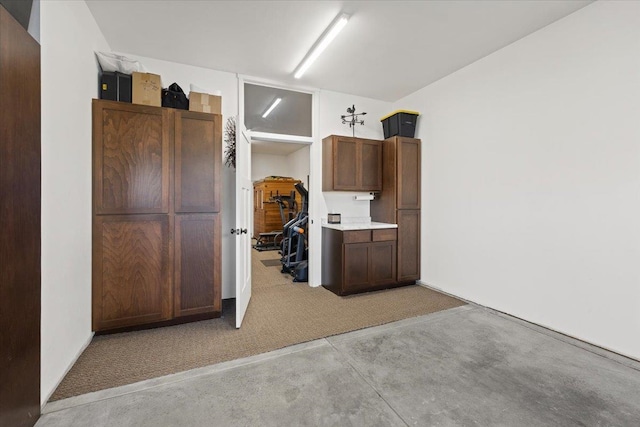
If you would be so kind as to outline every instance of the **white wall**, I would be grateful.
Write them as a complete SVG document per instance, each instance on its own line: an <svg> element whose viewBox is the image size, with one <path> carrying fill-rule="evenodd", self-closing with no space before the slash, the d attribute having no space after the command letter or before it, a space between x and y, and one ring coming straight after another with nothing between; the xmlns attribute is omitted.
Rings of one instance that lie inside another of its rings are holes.
<svg viewBox="0 0 640 427"><path fill-rule="evenodd" d="M41 400L45 402L91 337L91 164L91 99L98 96L98 69L93 50L109 50L108 45L84 2L70 1L42 1L40 5L40 21L42 93L42 241Z"/></svg>
<svg viewBox="0 0 640 427"><path fill-rule="evenodd" d="M462 297L639 359L640 355L640 158L640 2L597 2L397 102L395 107L421 111L417 135L423 140L422 281Z"/></svg>
<svg viewBox="0 0 640 427"><path fill-rule="evenodd" d="M163 87L167 87L175 81L188 95L190 84L193 84L210 91L221 90L222 98L223 130L227 119L232 116L236 116L238 111L238 80L235 74L161 60L143 57L123 52L127 57L137 59L144 65L148 72L160 75ZM235 170L223 165L222 172L222 220L221 224L222 232L222 299L235 297L235 243L229 230L234 227L235 219ZM224 154L224 141L222 150Z"/></svg>
<svg viewBox="0 0 640 427"><path fill-rule="evenodd" d="M283 155L279 155L258 153L252 153L251 172L251 178L253 182L263 179L268 176L292 176L290 171L291 169L287 161L287 156Z"/></svg>
<svg viewBox="0 0 640 427"><path fill-rule="evenodd" d="M301 145L299 149L287 155L282 154L278 155L274 154L252 153L252 181L261 180L268 176L283 176L290 177L301 180L304 184L306 189L308 185L307 178L309 174L309 161L310 145Z"/></svg>
<svg viewBox="0 0 640 427"><path fill-rule="evenodd" d="M310 173L310 145L306 145L286 156L291 176L302 181L306 189L309 189L308 177Z"/></svg>

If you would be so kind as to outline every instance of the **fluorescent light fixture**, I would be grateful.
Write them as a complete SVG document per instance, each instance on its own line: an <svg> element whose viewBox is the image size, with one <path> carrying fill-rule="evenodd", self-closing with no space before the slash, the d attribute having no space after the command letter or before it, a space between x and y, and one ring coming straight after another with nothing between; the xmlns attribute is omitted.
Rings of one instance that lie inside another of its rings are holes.
<svg viewBox="0 0 640 427"><path fill-rule="evenodd" d="M350 15L344 14L340 14L333 22L316 43L312 49L307 55L303 61L298 67L294 75L295 79L299 79L319 56L333 40L344 27L347 23Z"/></svg>
<svg viewBox="0 0 640 427"><path fill-rule="evenodd" d="M272 111L281 101L282 100L281 98L277 98L262 116L262 118L266 118Z"/></svg>

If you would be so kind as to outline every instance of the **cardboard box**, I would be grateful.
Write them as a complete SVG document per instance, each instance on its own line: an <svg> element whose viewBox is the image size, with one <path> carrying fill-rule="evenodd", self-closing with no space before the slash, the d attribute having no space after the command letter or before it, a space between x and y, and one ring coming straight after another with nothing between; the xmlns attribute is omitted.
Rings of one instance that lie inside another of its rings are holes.
<svg viewBox="0 0 640 427"><path fill-rule="evenodd" d="M161 80L160 75L149 73L132 72L132 101L134 104L138 104L161 107Z"/></svg>
<svg viewBox="0 0 640 427"><path fill-rule="evenodd" d="M221 96L211 95L204 93L195 92L191 91L189 95L189 110L208 113L221 114L221 106L222 98Z"/></svg>

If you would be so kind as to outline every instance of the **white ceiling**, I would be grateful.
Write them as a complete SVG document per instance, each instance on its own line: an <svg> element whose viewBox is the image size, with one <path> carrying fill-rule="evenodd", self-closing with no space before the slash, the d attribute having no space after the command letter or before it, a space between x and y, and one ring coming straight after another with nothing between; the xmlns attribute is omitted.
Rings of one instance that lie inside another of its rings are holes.
<svg viewBox="0 0 640 427"><path fill-rule="evenodd" d="M553 22L589 4L591 0L405 1L193 1L139 0L121 1L87 0L88 5L104 35L113 50L273 80L282 83L324 89L393 102ZM293 78L292 73L309 49L340 12L351 14L350 22L300 81Z"/></svg>

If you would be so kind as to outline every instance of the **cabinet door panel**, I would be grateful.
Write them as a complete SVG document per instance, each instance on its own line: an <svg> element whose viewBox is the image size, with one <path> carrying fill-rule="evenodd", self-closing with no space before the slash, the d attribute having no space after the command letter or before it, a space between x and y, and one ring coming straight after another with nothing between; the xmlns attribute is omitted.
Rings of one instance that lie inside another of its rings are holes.
<svg viewBox="0 0 640 427"><path fill-rule="evenodd" d="M94 239L94 268L93 311L94 330L108 329L169 319L171 315L171 291L169 257L169 217L164 215L142 215L138 216L99 216L95 218Z"/></svg>
<svg viewBox="0 0 640 427"><path fill-rule="evenodd" d="M337 138L334 142L333 162L334 166L333 170L334 178L334 190L351 190L358 189L357 177L360 172L360 162L357 161L358 153L358 145L356 140L350 139L345 139Z"/></svg>
<svg viewBox="0 0 640 427"><path fill-rule="evenodd" d="M211 214L207 215L177 215L175 222L175 301L174 312L176 317L207 312L217 312L221 311L220 285L220 218L219 214Z"/></svg>
<svg viewBox="0 0 640 427"><path fill-rule="evenodd" d="M361 178L360 186L363 191L380 191L382 188L382 145L380 141L361 140Z"/></svg>
<svg viewBox="0 0 640 427"><path fill-rule="evenodd" d="M347 244L343 245L344 255L344 280L343 284L344 290L348 292L362 289L366 289L370 287L370 263L371 259L370 254L371 247L370 243L356 243L352 244Z"/></svg>
<svg viewBox="0 0 640 427"><path fill-rule="evenodd" d="M168 113L160 108L152 107L142 107L129 104L110 102L94 103L94 180L95 214L161 213L167 213L169 206L169 144Z"/></svg>
<svg viewBox="0 0 640 427"><path fill-rule="evenodd" d="M418 280L420 277L420 210L397 210L398 226L398 281L407 281Z"/></svg>
<svg viewBox="0 0 640 427"><path fill-rule="evenodd" d="M371 266L372 270L371 275L371 285L377 285L390 284L396 282L396 241L385 241L383 242L376 242L371 244Z"/></svg>
<svg viewBox="0 0 640 427"><path fill-rule="evenodd" d="M398 163L397 172L397 209L420 209L420 166L421 162L420 145L420 140L414 139L398 138L397 144L397 159Z"/></svg>
<svg viewBox="0 0 640 427"><path fill-rule="evenodd" d="M220 116L195 112L177 111L175 117L175 212L185 213L190 212L219 212L219 201L221 156L220 149L222 143L218 141L221 137L219 124Z"/></svg>

